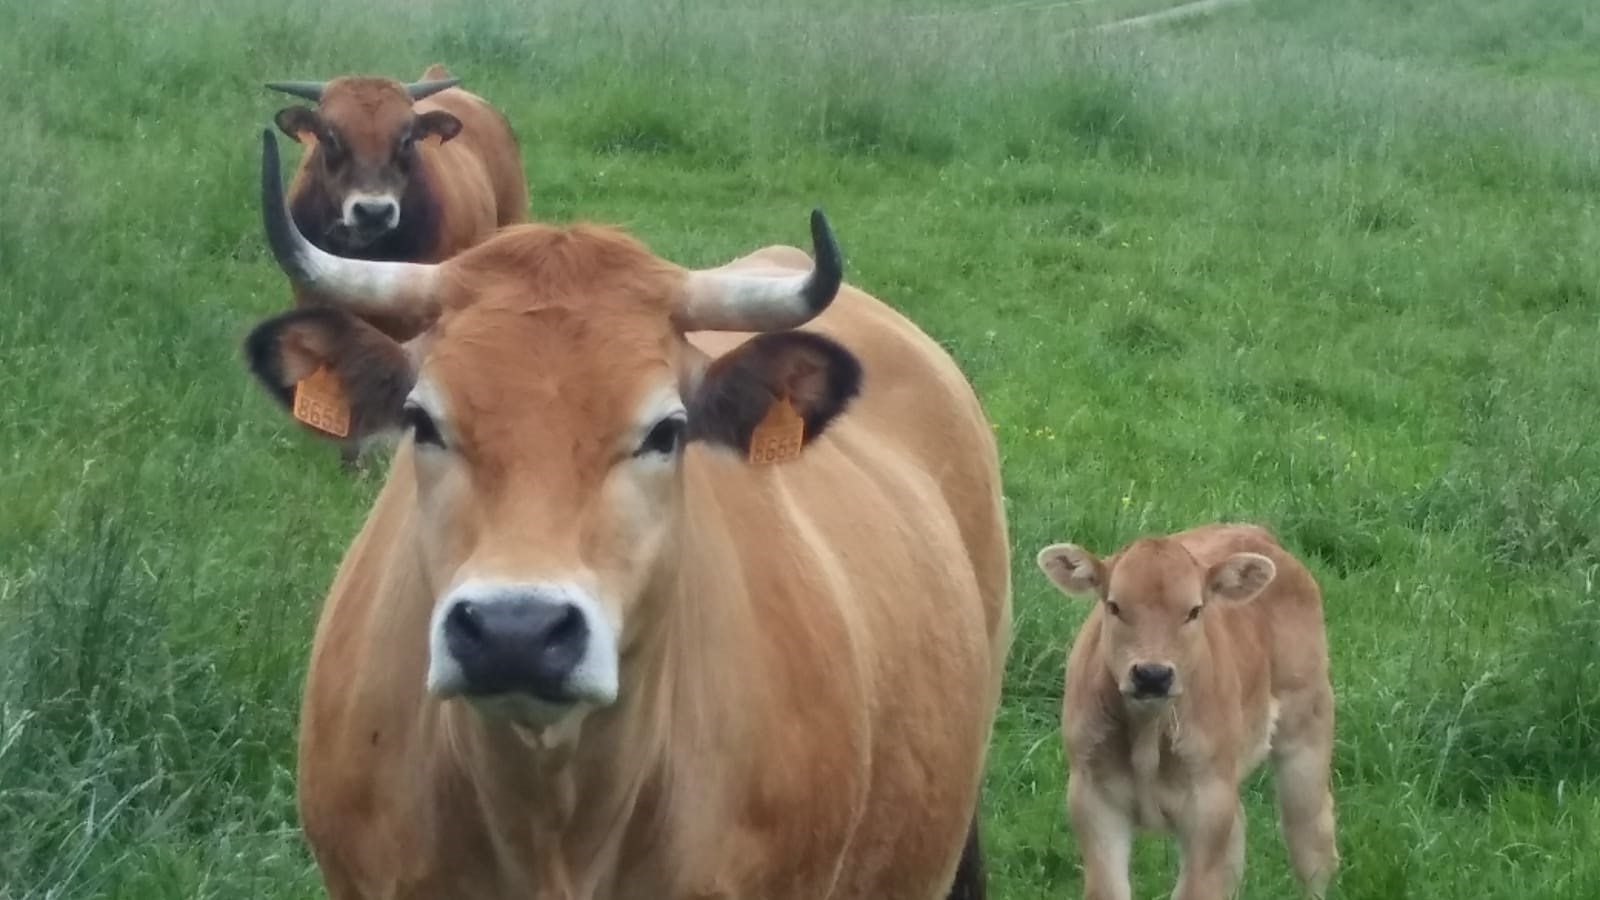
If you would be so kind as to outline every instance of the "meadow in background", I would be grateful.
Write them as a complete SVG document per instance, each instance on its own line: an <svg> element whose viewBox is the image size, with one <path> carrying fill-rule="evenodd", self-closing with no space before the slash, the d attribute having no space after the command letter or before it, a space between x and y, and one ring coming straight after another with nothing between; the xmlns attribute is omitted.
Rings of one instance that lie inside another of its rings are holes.
<svg viewBox="0 0 1600 900"><path fill-rule="evenodd" d="M244 331L289 301L261 234L255 190L258 133L284 101L259 83L359 71L409 78L439 60L507 114L522 143L534 218L622 223L666 259L712 266L769 243L804 243L806 210L824 206L846 251L847 278L904 311L949 348L978 387L1002 445L1015 559L1016 636L988 771L983 815L993 898L1078 897L1077 855L1064 819L1058 721L1063 655L1087 607L1059 596L1032 567L1033 551L1058 539L1108 552L1133 536L1230 516L1269 524L1323 581L1339 711L1335 788L1344 865L1334 896L1353 898L1591 898L1600 894L1600 417L1600 214L1600 11L1562 0L1266 0L1159 29L1095 32L1091 26L1169 5L1151 0L989 4L976 0L660 3L645 0L388 4L362 0L197 5L169 0L0 4L7 154L0 185L0 898L319 897L320 883L294 825L294 739L304 660L322 595L380 480L351 478L250 383L238 356ZM1293 896L1266 779L1249 782L1246 899ZM1176 851L1149 839L1134 858L1138 896L1168 891Z"/></svg>

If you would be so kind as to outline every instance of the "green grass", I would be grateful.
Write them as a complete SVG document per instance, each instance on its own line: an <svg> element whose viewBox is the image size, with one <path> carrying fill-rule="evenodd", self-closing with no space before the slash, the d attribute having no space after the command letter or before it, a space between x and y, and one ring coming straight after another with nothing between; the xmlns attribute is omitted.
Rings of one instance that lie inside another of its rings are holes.
<svg viewBox="0 0 1600 900"><path fill-rule="evenodd" d="M809 205L825 205L846 249L851 279L907 312L949 347L978 386L1002 442L1016 563L1016 639L989 771L984 823L995 898L1079 896L1082 881L1064 816L1057 722L1063 656L1085 608L1051 591L1030 563L1038 545L1069 538L1106 551L1137 534L1233 516L1269 523L1323 580L1339 706L1337 781L1344 898L1590 898L1600 895L1600 433L1596 315L1600 310L1600 14L1560 0L1272 0L1152 31L1099 36L1071 30L1100 13L1024 5L974 16L907 17L984 2L676 4L284 2L247 7L135 1L0 5L8 152L0 183L0 793L0 898L308 897L321 888L294 825L294 732L305 654L322 594L377 485L343 477L332 451L293 430L248 381L237 351L244 330L288 301L261 239L253 190L256 132L282 103L258 82L365 70L410 77L438 58L504 109L521 137L536 217L622 222L663 254L691 266L720 262L768 242L801 242ZM1292 895L1265 779L1250 782L1248 899ZM1135 853L1138 896L1168 892L1176 852L1151 839Z"/></svg>

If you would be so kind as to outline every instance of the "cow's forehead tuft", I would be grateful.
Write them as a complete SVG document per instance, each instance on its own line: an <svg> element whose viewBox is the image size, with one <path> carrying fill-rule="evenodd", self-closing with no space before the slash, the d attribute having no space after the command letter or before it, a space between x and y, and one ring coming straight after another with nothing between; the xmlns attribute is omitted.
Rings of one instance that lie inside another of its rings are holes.
<svg viewBox="0 0 1600 900"><path fill-rule="evenodd" d="M409 108L412 102L404 85L393 79L365 76L342 76L331 81L324 87L322 103L352 102L365 105L387 101L400 103Z"/></svg>
<svg viewBox="0 0 1600 900"><path fill-rule="evenodd" d="M441 326L426 363L428 374L462 405L496 415L532 404L547 404L554 396L594 411L618 406L619 399L637 392L657 373L672 366L672 332L667 324L642 315L625 316L564 305L534 306L487 303L457 313Z"/></svg>
<svg viewBox="0 0 1600 900"><path fill-rule="evenodd" d="M405 127L412 117L412 102L403 85L391 79L347 76L330 82L325 88L319 108L324 119L360 152L387 152L395 132Z"/></svg>

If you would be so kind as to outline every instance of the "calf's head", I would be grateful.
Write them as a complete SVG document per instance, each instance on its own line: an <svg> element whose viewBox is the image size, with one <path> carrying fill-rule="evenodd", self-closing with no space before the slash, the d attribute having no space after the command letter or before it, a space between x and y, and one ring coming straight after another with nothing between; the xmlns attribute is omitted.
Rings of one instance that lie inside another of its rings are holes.
<svg viewBox="0 0 1600 900"><path fill-rule="evenodd" d="M1169 538L1144 538L1131 543L1106 561L1077 544L1053 544L1038 552L1037 563L1050 580L1065 593L1095 597L1101 608L1100 653L1122 696L1133 702L1158 703L1181 696L1205 652L1204 620L1208 609L1218 603L1245 603L1257 596L1276 575L1271 559L1256 553L1238 553L1210 567L1203 566L1178 542Z"/></svg>
<svg viewBox="0 0 1600 900"><path fill-rule="evenodd" d="M381 77L345 76L326 82L271 82L266 87L316 102L316 108L297 105L282 108L274 120L284 133L307 146L311 157L307 171L318 202L328 205L328 231L320 236L331 246L353 253L369 246L397 228L407 213L404 202L414 173L419 142L431 139L445 142L458 135L463 125L455 116L441 109L415 113L412 103L457 84L460 79L448 78L405 84Z"/></svg>
<svg viewBox="0 0 1600 900"><path fill-rule="evenodd" d="M365 261L327 255L303 239L283 210L274 139L265 132L262 200L269 239L286 274L339 305L295 310L260 323L246 340L247 364L272 395L291 405L296 384L318 369L329 372L343 393L357 437L392 429L404 434L393 477L415 480L405 552L419 561L432 603L427 644L393 651L428 653L427 686L437 697L467 696L485 710L536 726L552 725L577 708L607 706L627 686L627 662L677 597L678 541L685 526L686 452L721 453L726 462L701 468L705 478L746 464L753 429L784 402L802 419L805 442L817 437L857 393L862 369L848 350L821 335L788 330L823 311L840 285L840 259L825 219L812 214L817 263L812 273L758 276L684 270L610 228L527 226L509 230L439 266ZM685 332L709 328L764 332L712 361L684 339ZM402 346L360 318L376 313L408 315L426 329Z"/></svg>

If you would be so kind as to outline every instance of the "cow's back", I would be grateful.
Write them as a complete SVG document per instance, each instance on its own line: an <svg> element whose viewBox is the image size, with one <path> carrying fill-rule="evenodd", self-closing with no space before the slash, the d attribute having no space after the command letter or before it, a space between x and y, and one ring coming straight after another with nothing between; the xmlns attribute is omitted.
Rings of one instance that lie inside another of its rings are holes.
<svg viewBox="0 0 1600 900"><path fill-rule="evenodd" d="M453 139L445 143L425 142L430 175L437 185L445 222L431 261L441 261L482 240L500 226L522 222L526 219L527 191L518 144L504 115L478 96L460 88L451 88L416 103L418 113L433 109L447 110L462 122L461 132Z"/></svg>
<svg viewBox="0 0 1600 900"><path fill-rule="evenodd" d="M862 781L812 787L806 802L850 806L856 818L834 890L839 897L877 896L888 886L930 898L947 889L974 807L1010 633L1009 562L995 439L969 384L949 356L903 316L847 284L827 311L806 328L838 339L862 361L861 395L798 460L767 467L705 458L732 534L746 547L745 577L764 604L761 614L780 645L776 652L809 653L799 632L822 644L847 644L850 663L810 673L810 680L836 680L835 694L856 697L856 705L820 717L839 722L838 746L807 751L838 754L812 769L848 771L853 750L866 765ZM810 260L792 248L773 248L734 263L733 268L804 268ZM748 336L696 333L694 342L715 355ZM795 703L812 703L809 684L790 685ZM864 734L846 723L865 717Z"/></svg>
<svg viewBox="0 0 1600 900"><path fill-rule="evenodd" d="M454 185L457 179L467 179L467 172L475 192L480 186L487 191L473 202L486 202L488 228L483 227L484 219L476 217L474 235L467 240L465 228L449 237L465 241L460 247L438 247L438 259L447 259L482 239L499 227L524 221L528 215L528 186L522 172L522 157L506 116L475 94L460 88L451 88L417 102L416 110L443 109L461 121L461 134L433 148L442 183Z"/></svg>
<svg viewBox="0 0 1600 900"><path fill-rule="evenodd" d="M1002 656L1010 633L1010 565L997 442L972 385L949 354L909 319L877 299L845 283L830 308L804 328L838 339L863 363L863 389L844 415L829 426L827 438L806 451L819 453L818 470L835 470L824 458L834 453L846 457L845 466L881 467L915 475L925 499L950 516L973 576L977 579L984 612L984 630ZM775 245L729 264L728 271L803 272L813 264L809 256L797 248ZM751 338L749 334L706 332L692 335L693 343L717 356ZM842 451L851 446L872 447L871 463ZM995 669L996 690L1001 671Z"/></svg>

